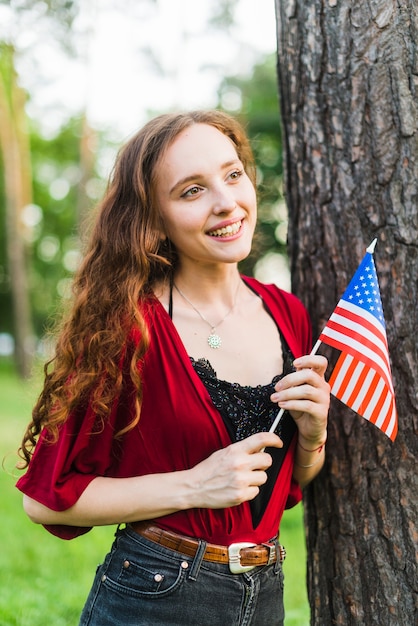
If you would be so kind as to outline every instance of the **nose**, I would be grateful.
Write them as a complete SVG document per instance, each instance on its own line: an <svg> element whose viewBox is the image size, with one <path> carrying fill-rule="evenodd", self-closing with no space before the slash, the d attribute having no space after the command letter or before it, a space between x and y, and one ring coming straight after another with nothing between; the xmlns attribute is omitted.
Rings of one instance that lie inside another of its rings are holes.
<svg viewBox="0 0 418 626"><path fill-rule="evenodd" d="M218 214L232 211L236 208L237 204L234 193L227 185L222 184L217 186L214 192L213 209L216 214Z"/></svg>

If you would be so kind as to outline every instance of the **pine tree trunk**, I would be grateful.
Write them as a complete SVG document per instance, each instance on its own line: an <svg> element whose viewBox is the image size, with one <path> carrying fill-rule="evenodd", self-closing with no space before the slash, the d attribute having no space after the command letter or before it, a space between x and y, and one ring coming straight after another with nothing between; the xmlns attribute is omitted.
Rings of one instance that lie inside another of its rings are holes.
<svg viewBox="0 0 418 626"><path fill-rule="evenodd" d="M314 336L318 337L374 236L378 239L375 258L384 309L399 419L399 434L394 444L373 425L334 400L331 406L326 467L305 492L305 502L308 554L308 590L311 607L311 625L322 626L337 624L344 626L412 626L418 623L417 572L418 550L418 475L416 470L418 418L418 297L418 10L414 0L373 0L363 3L352 0L276 0L278 31L278 75L285 147L285 190L289 213L289 250L293 289L312 313Z"/></svg>
<svg viewBox="0 0 418 626"><path fill-rule="evenodd" d="M31 369L34 335L32 327L24 233L25 226L22 217L22 211L32 200L31 183L30 152L25 109L26 95L17 83L14 65L14 51L12 46L3 44L0 50L0 144L3 158L5 185L7 250L8 270L10 276L13 306L14 322L15 355L17 370L21 377L29 376Z"/></svg>

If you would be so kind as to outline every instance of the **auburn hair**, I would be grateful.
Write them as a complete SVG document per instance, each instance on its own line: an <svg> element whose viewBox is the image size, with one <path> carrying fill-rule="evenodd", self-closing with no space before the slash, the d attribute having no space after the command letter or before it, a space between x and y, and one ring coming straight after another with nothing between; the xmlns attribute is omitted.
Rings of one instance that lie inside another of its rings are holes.
<svg viewBox="0 0 418 626"><path fill-rule="evenodd" d="M129 373L136 392L136 409L134 419L119 435L133 428L139 422L142 396L141 379L138 363L148 349L149 339L147 327L138 303L151 294L153 285L158 281L170 277L176 263L176 252L174 246L160 235L164 232L154 195L158 166L167 149L184 129L194 124L209 124L231 139L247 173L255 186L255 166L249 142L241 124L229 115L219 111L193 111L185 113L168 113L152 119L122 147L117 157L104 197L99 206L83 260L74 278L72 305L67 315L58 322L55 329L55 354L44 366L44 385L34 409L19 450L23 468L28 465L41 430L46 427L51 441L57 441L59 426L64 423L70 412L83 403L90 402L99 421L105 420L123 387L121 362L126 354L126 346L132 330L139 330L140 341L135 344L130 352Z"/></svg>

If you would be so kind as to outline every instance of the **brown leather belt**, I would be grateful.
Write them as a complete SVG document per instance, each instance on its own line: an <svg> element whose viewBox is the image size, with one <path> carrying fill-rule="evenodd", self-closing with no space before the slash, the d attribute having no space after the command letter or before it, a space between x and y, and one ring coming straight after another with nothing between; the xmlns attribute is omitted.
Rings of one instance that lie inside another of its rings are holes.
<svg viewBox="0 0 418 626"><path fill-rule="evenodd" d="M279 560L280 564L285 559L286 553L284 547L274 541L257 544L249 542L240 542L225 546L208 543L202 560L211 562L228 564L232 573L242 573L258 566L269 565ZM145 521L131 523L130 527L138 534L147 539L189 557L195 557L199 546L199 541L195 539L164 530Z"/></svg>

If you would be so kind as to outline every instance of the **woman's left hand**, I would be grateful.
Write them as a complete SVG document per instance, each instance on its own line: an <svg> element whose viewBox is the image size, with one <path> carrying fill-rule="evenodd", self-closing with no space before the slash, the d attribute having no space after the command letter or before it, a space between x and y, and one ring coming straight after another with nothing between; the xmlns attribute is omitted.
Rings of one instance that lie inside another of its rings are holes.
<svg viewBox="0 0 418 626"><path fill-rule="evenodd" d="M314 447L325 443L328 413L330 401L330 387L324 377L328 362L325 357L318 355L307 355L296 359L293 364L296 371L283 377L275 386L275 392L271 395L271 400L278 403L279 407L289 411L296 422L299 432L299 440Z"/></svg>

